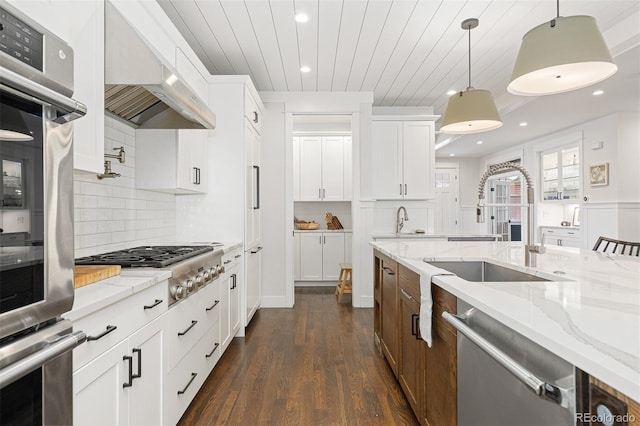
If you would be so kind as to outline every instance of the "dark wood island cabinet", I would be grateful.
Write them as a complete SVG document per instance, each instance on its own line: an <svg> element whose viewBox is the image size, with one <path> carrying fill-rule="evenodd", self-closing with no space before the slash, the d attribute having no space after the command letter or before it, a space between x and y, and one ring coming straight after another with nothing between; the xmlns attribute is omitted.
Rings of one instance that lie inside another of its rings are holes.
<svg viewBox="0 0 640 426"><path fill-rule="evenodd" d="M374 316L375 339L379 342L382 353L393 370L416 417L421 424L430 426L455 425L457 421L457 343L455 330L441 318L443 310L456 314L457 298L434 284L431 287L433 301L432 318L432 335L433 343L430 349L421 337L419 324L420 304L420 275L394 261L379 251L374 250L374 299L375 303Z"/></svg>

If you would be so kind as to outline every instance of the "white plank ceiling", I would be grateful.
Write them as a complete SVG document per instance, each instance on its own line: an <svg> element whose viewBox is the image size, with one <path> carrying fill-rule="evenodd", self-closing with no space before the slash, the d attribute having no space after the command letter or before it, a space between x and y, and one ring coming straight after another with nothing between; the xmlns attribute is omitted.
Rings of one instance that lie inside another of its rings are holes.
<svg viewBox="0 0 640 426"><path fill-rule="evenodd" d="M465 90L468 82L468 35L459 25L465 18L476 17L481 23L471 34L472 83L473 87L491 90L501 114L508 114L532 100L510 95L506 90L522 36L531 28L556 16L556 1L549 0L157 0L211 73L220 75L241 74L250 76L259 91L372 91L375 106L410 106L433 105L437 114L443 114L448 100L447 90ZM561 15L590 15L595 17L614 55L636 46L640 37L640 0L564 0L560 2ZM309 15L309 22L297 23L293 18L298 12ZM301 66L309 66L312 72L300 73Z"/></svg>

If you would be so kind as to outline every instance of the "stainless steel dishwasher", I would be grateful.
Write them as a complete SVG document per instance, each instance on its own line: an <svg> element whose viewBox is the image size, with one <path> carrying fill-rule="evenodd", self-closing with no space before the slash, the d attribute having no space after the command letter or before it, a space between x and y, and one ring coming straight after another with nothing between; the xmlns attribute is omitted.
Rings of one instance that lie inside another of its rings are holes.
<svg viewBox="0 0 640 426"><path fill-rule="evenodd" d="M459 316L444 312L443 317L457 329L458 363L457 377L458 395L458 425L576 425L576 375L574 366L463 301L458 300L458 312L464 313Z"/></svg>

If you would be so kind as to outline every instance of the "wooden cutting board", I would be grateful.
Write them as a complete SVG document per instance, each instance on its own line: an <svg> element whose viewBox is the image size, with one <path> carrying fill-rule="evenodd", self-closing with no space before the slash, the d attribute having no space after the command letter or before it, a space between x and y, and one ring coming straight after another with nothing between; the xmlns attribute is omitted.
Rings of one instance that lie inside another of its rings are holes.
<svg viewBox="0 0 640 426"><path fill-rule="evenodd" d="M95 282L109 278L120 274L121 269L121 265L79 265L74 268L75 273L74 282L74 287L79 288Z"/></svg>

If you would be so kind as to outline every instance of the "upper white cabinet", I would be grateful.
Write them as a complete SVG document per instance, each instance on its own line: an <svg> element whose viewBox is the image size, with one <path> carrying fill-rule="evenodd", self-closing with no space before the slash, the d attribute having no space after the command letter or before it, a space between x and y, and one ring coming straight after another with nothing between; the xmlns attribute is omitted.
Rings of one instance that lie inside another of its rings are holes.
<svg viewBox="0 0 640 426"><path fill-rule="evenodd" d="M294 138L294 201L340 201L351 200L351 173L350 161L351 138L342 136L306 136Z"/></svg>
<svg viewBox="0 0 640 426"><path fill-rule="evenodd" d="M543 197L543 201L574 201L580 199L580 184L581 180L580 175L580 152L578 144L551 151L543 152L541 156Z"/></svg>
<svg viewBox="0 0 640 426"><path fill-rule="evenodd" d="M245 242L247 247L252 247L259 243L261 238L260 215L261 194L260 191L260 169L261 165L260 152L260 137L252 126L245 120L245 168L246 172L245 181L246 185L245 194Z"/></svg>
<svg viewBox="0 0 640 426"><path fill-rule="evenodd" d="M434 198L433 176L435 167L434 138L434 123L430 121L373 121L372 142L373 156L372 165L373 199L414 199L418 200Z"/></svg>
<svg viewBox="0 0 640 426"><path fill-rule="evenodd" d="M96 173L103 173L104 151L104 4L103 0L93 1L70 1L74 11L67 18L69 22L69 43L74 51L74 91L73 98L87 105L87 114L82 118L74 122L74 168L85 171Z"/></svg>
<svg viewBox="0 0 640 426"><path fill-rule="evenodd" d="M164 130L138 129L136 133L136 188L177 194L206 193L208 185L207 172L208 167L207 154L208 131L196 129Z"/></svg>

